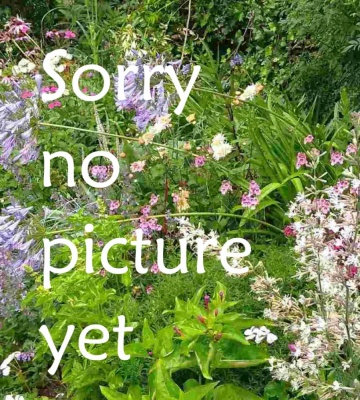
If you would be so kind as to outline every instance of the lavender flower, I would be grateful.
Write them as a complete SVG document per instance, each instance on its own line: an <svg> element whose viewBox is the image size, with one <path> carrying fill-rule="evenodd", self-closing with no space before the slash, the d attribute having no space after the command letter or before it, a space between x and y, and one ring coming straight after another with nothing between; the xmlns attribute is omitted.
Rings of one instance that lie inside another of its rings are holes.
<svg viewBox="0 0 360 400"><path fill-rule="evenodd" d="M237 54L230 60L230 64L231 68L236 68L234 67L239 66L243 64L243 58L238 54Z"/></svg>
<svg viewBox="0 0 360 400"><path fill-rule="evenodd" d="M144 131L151 121L153 121L158 117L168 114L168 111L172 96L166 92L163 81L161 80L151 88L152 100L145 100L143 95L144 89L143 85L144 77L144 59L136 52L133 54L138 58L134 61L127 61L128 66L132 65L136 65L139 69L137 74L132 72L127 74L125 78L124 90L126 98L126 100L116 100L117 111L135 111L134 121L140 131ZM158 57L156 61L153 65L158 64L162 62L162 58ZM115 80L115 88L117 92L118 78L116 75ZM151 63L147 63L147 65L151 65Z"/></svg>
<svg viewBox="0 0 360 400"><path fill-rule="evenodd" d="M33 130L31 126L31 119L38 116L38 111L35 99L32 98L27 100L21 99L15 90L10 92L5 92L5 99L0 101L0 165L5 169L16 173L16 163L20 163L21 165L25 165L37 159L39 153L36 140L33 134Z"/></svg>
<svg viewBox="0 0 360 400"><path fill-rule="evenodd" d="M26 290L24 282L25 270L26 266L30 267L35 270L39 269L42 263L42 249L38 250L34 239L28 239L29 233L29 213L32 208L24 208L19 205L11 205L2 210L2 215L0 215L0 317L5 317L15 311L19 311L22 298L26 295Z"/></svg>

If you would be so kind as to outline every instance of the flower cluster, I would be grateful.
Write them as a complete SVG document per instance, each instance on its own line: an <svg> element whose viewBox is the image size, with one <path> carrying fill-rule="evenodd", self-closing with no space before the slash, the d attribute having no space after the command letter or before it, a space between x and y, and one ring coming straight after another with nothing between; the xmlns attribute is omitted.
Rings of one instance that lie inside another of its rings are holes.
<svg viewBox="0 0 360 400"><path fill-rule="evenodd" d="M321 399L358 399L359 383L354 377L360 354L360 222L360 211L359 207L360 193L359 156L358 152L359 127L353 131L353 143L348 146L347 156L331 153L335 163L342 164L346 157L351 167L343 172L345 179L340 180L333 186L319 189L319 184L325 180L313 176L314 184L305 193L300 193L290 205L288 215L294 222L285 228L285 235L295 237L295 251L299 265L296 277L306 282L308 288L298 299L288 295L282 297L276 280L267 276L259 276L252 286L254 292L270 305L264 312L265 317L277 321L292 338L289 344L289 360L271 360L271 370L275 379L289 381L294 390L299 391L301 395L314 393ZM332 374L338 378L335 382L331 378Z"/></svg>
<svg viewBox="0 0 360 400"><path fill-rule="evenodd" d="M258 184L253 180L250 183L249 187L249 191L248 193L244 193L241 200L241 205L246 208L255 209L256 207L259 203L259 197L261 194L261 190Z"/></svg>
<svg viewBox="0 0 360 400"><path fill-rule="evenodd" d="M139 139L140 144L143 144L147 145L153 142L155 136L159 134L172 126L171 121L171 115L169 114L164 114L166 115L156 117L155 122L155 124L148 127L147 131L141 136L140 141Z"/></svg>
<svg viewBox="0 0 360 400"><path fill-rule="evenodd" d="M160 232L163 227L159 224L157 219L150 216L153 207L158 203L159 196L152 194L150 198L149 204L142 207L140 211L141 215L137 228L142 229L144 235L150 237L155 232Z"/></svg>
<svg viewBox="0 0 360 400"><path fill-rule="evenodd" d="M182 188L179 188L179 192L176 192L172 194L172 198L174 203L176 204L176 208L178 212L183 212L189 209L190 205L188 200L190 195L189 191Z"/></svg>
<svg viewBox="0 0 360 400"><path fill-rule="evenodd" d="M263 90L264 86L260 84L252 84L248 86L247 86L243 92L238 91L234 94L236 95L234 101L233 99L233 104L235 105L239 105L245 102L254 100L255 97Z"/></svg>
<svg viewBox="0 0 360 400"><path fill-rule="evenodd" d="M134 121L140 131L145 131L150 123L160 117L168 115L169 106L171 101L171 96L166 92L163 80L161 80L151 88L151 100L144 100L144 65L150 65L155 66L164 63L164 61L160 56L154 61L150 60L146 60L142 52L138 52L132 49L131 53L132 57L127 60L127 67L134 65L139 68L138 73L128 72L125 78L124 91L126 100L120 100L116 98L117 111L135 111ZM118 87L118 77L115 77L115 86L116 92Z"/></svg>
<svg viewBox="0 0 360 400"><path fill-rule="evenodd" d="M226 140L225 136L222 134L217 134L212 140L211 144L211 148L213 153L213 158L218 161L219 160L225 157L232 152L233 148Z"/></svg>
<svg viewBox="0 0 360 400"><path fill-rule="evenodd" d="M29 233L29 226L28 215L31 208L23 208L18 205L13 205L7 207L2 210L2 216L0 216L0 263L1 267L0 272L0 316L6 316L12 311L18 311L20 306L20 302L26 291L23 280L25 273L25 267L29 267L35 270L40 268L42 260L42 249L37 251L35 239L28 239Z"/></svg>
<svg viewBox="0 0 360 400"><path fill-rule="evenodd" d="M38 149L36 139L33 133L33 129L31 126L31 118L38 118L38 110L36 100L32 98L27 100L22 99L20 95L16 91L5 92L5 99L0 101L0 164L5 169L17 172L16 162L20 162L20 164L25 165L38 158Z"/></svg>
<svg viewBox="0 0 360 400"><path fill-rule="evenodd" d="M76 37L76 33L70 30L61 30L59 31L55 29L50 31L49 31L45 33L46 38L48 38L52 40L57 39L69 39L69 40L77 38Z"/></svg>
<svg viewBox="0 0 360 400"><path fill-rule="evenodd" d="M18 16L16 17L11 17L9 21L5 24L4 31L0 31L0 43L4 43L13 40L20 41L24 40L28 40L28 34L30 30L30 25L32 24L27 23L22 19Z"/></svg>

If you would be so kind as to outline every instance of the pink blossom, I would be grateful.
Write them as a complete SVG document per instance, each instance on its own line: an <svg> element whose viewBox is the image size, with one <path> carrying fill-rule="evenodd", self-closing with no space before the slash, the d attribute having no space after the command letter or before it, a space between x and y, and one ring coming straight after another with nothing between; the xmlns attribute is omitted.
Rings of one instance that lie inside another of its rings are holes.
<svg viewBox="0 0 360 400"><path fill-rule="evenodd" d="M344 180L339 180L334 187L335 193L339 193L338 194L342 193L347 189L348 189L350 185L348 181Z"/></svg>
<svg viewBox="0 0 360 400"><path fill-rule="evenodd" d="M357 146L354 144L352 143L348 145L346 152L347 155L353 154L357 154L358 150Z"/></svg>
<svg viewBox="0 0 360 400"><path fill-rule="evenodd" d="M154 274L158 274L160 271L157 263L156 262L151 266L150 271L150 272Z"/></svg>
<svg viewBox="0 0 360 400"><path fill-rule="evenodd" d="M259 202L258 198L254 197L249 194L243 194L241 202L241 205L246 208L255 208L259 203Z"/></svg>
<svg viewBox="0 0 360 400"><path fill-rule="evenodd" d="M233 190L232 185L230 181L224 180L221 185L220 189L219 189L222 195L226 195L227 193L228 192L232 192Z"/></svg>
<svg viewBox="0 0 360 400"><path fill-rule="evenodd" d="M85 86L82 90L83 93L87 93L88 92L88 88L86 87Z"/></svg>
<svg viewBox="0 0 360 400"><path fill-rule="evenodd" d="M259 186L253 179L250 183L249 192L250 195L254 196L259 196L261 193L261 191Z"/></svg>
<svg viewBox="0 0 360 400"><path fill-rule="evenodd" d="M146 294L149 295L154 291L154 287L152 285L148 285L145 290L146 290Z"/></svg>
<svg viewBox="0 0 360 400"><path fill-rule="evenodd" d="M173 202L176 203L180 200L180 198L178 194L177 193L173 193L172 196Z"/></svg>
<svg viewBox="0 0 360 400"><path fill-rule="evenodd" d="M131 172L142 172L144 169L146 162L147 161L138 161L131 164L130 167Z"/></svg>
<svg viewBox="0 0 360 400"><path fill-rule="evenodd" d="M64 34L64 38L67 39L74 39L76 36L77 35L73 32L69 30L66 30Z"/></svg>
<svg viewBox="0 0 360 400"><path fill-rule="evenodd" d="M314 141L314 137L313 135L310 135L306 136L304 140L304 144L312 143Z"/></svg>
<svg viewBox="0 0 360 400"><path fill-rule="evenodd" d="M20 96L23 99L27 99L32 97L33 96L33 92L26 90L22 92Z"/></svg>
<svg viewBox="0 0 360 400"><path fill-rule="evenodd" d="M332 166L339 164L343 164L344 158L343 160L343 155L341 153L336 151L332 151L331 154L331 159L330 161Z"/></svg>
<svg viewBox="0 0 360 400"><path fill-rule="evenodd" d="M53 31L48 31L47 33L46 31L45 37L48 38L53 39L55 37L56 33Z"/></svg>
<svg viewBox="0 0 360 400"><path fill-rule="evenodd" d="M158 202L159 198L160 197L154 194L151 194L150 203L151 206L156 205Z"/></svg>
<svg viewBox="0 0 360 400"><path fill-rule="evenodd" d="M284 229L283 231L285 236L288 237L296 237L297 233L293 226L294 225L287 225Z"/></svg>
<svg viewBox="0 0 360 400"><path fill-rule="evenodd" d="M116 200L111 200L109 206L110 211L116 211L120 206L120 201Z"/></svg>
<svg viewBox="0 0 360 400"><path fill-rule="evenodd" d="M56 107L61 107L61 105L62 105L60 101L55 101L53 102L49 104L48 103L48 108L51 109L58 108Z"/></svg>
<svg viewBox="0 0 360 400"><path fill-rule="evenodd" d="M308 162L306 154L304 153L298 152L300 153L297 153L296 169L300 169L303 166L307 166L308 164Z"/></svg>
<svg viewBox="0 0 360 400"><path fill-rule="evenodd" d="M141 213L142 214L145 216L149 216L151 212L151 209L149 205L147 205L143 207L142 206Z"/></svg>
<svg viewBox="0 0 360 400"><path fill-rule="evenodd" d="M206 159L205 156L196 156L194 162L195 167L198 168L204 166L205 164Z"/></svg>

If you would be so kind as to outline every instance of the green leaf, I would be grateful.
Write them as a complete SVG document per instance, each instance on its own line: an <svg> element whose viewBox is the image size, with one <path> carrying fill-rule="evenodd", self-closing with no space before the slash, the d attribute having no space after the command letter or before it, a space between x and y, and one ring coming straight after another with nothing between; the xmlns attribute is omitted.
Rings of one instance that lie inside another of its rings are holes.
<svg viewBox="0 0 360 400"><path fill-rule="evenodd" d="M109 388L108 387L100 386L101 393L104 395L107 400L128 400L128 396L117 391Z"/></svg>
<svg viewBox="0 0 360 400"><path fill-rule="evenodd" d="M197 342L194 347L195 354L197 361L199 367L205 379L213 380L210 374L210 364L213 359L215 352L213 345L213 343L210 343L210 345L201 342Z"/></svg>
<svg viewBox="0 0 360 400"><path fill-rule="evenodd" d="M143 344L146 349L151 349L153 346L155 342L154 335L150 327L147 319L145 318L142 332L142 336Z"/></svg>
<svg viewBox="0 0 360 400"><path fill-rule="evenodd" d="M219 387L214 390L214 400L262 400L264 399L256 395L249 391L237 386L231 384L227 384Z"/></svg>
<svg viewBox="0 0 360 400"><path fill-rule="evenodd" d="M206 395L210 393L214 390L218 383L219 382L214 382L216 383L212 383L205 385L195 387L184 393L183 398L183 400L199 400L203 399Z"/></svg>

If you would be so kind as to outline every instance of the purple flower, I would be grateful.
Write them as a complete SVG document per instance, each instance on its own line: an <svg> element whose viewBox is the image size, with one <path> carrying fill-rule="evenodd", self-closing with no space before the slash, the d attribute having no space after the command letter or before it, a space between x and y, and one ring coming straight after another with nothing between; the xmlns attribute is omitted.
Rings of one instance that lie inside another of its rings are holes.
<svg viewBox="0 0 360 400"><path fill-rule="evenodd" d="M231 68L236 68L234 67L239 66L243 64L243 58L238 54L237 54L230 60L230 64Z"/></svg>
<svg viewBox="0 0 360 400"><path fill-rule="evenodd" d="M0 313L0 317L6 317L15 311L19 311L21 302L26 293L25 285L23 281L25 274L25 267L28 266L37 271L42 264L43 250L38 250L36 241L28 238L30 225L28 220L29 216L30 208L24 208L17 204L4 208L0 217Z"/></svg>

